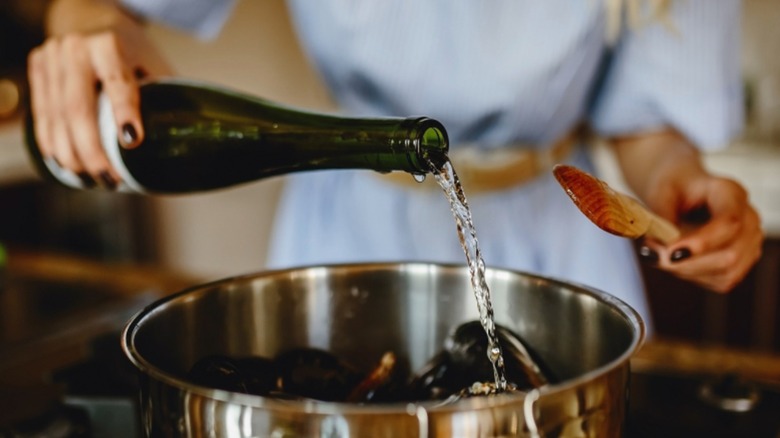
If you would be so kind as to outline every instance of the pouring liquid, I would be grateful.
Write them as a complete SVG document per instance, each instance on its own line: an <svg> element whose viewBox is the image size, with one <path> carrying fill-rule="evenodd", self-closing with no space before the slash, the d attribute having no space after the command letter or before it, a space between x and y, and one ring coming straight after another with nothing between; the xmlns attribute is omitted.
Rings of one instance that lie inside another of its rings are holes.
<svg viewBox="0 0 780 438"><path fill-rule="evenodd" d="M434 177L448 199L456 224L459 239L467 260L473 289L480 317L480 322L486 334L488 343L487 356L493 367L495 383L495 391L500 393L507 390L507 382L503 356L500 344L497 337L490 291L485 278L485 264L480 251L475 228L470 210L461 183L450 160L446 160L440 165L430 162ZM475 387L474 392L484 391Z"/></svg>
<svg viewBox="0 0 780 438"><path fill-rule="evenodd" d="M486 396L501 393L534 390L550 382L548 369L543 370L518 335L495 323L490 290L486 280L486 267L480 251L472 216L462 186L451 162L440 156L437 162L427 158L431 171L447 198L455 221L459 240L466 257L472 286L479 314L479 321L469 321L456 327L445 342L445 349L434 356L419 370L411 376L395 369L395 358L391 351L386 353L378 367L366 374L329 352L310 347L287 350L272 358L207 356L198 361L192 368L187 378L198 385L288 400L313 400L363 403L437 401L442 405L453 403L465 397ZM410 413L421 418L421 424L428 419L425 409ZM479 357L486 354L490 367Z"/></svg>

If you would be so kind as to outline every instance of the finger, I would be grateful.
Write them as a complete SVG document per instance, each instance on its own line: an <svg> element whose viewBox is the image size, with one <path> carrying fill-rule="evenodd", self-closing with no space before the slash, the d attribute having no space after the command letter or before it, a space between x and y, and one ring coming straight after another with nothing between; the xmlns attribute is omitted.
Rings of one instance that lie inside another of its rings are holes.
<svg viewBox="0 0 780 438"><path fill-rule="evenodd" d="M34 123L33 123L35 139L43 157L50 157L54 155L53 146L51 120L49 113L49 106L45 104L49 99L45 68L46 69L44 49L39 46L31 51L28 57L28 75L31 111Z"/></svg>
<svg viewBox="0 0 780 438"><path fill-rule="evenodd" d="M760 228L758 216L754 209L749 205L746 191L737 183L727 179L717 178L709 180L706 186L707 194L705 198L707 216L708 220L698 228L690 228L688 233L670 249L673 252L678 249L686 248L696 255L719 249L728 245L742 232Z"/></svg>
<svg viewBox="0 0 780 438"><path fill-rule="evenodd" d="M736 239L744 228L746 219L743 215L735 216L731 216L725 217L720 217L714 218L702 226L692 231L670 246L668 251L670 254L681 249L687 249L693 254L703 254L723 248Z"/></svg>
<svg viewBox="0 0 780 438"><path fill-rule="evenodd" d="M62 54L68 61L64 63L64 82L63 93L65 97L65 108L69 118L70 135L73 141L75 153L89 175L91 181L104 180L104 173L114 174L101 144L97 120L96 101L97 96L95 88L96 78L86 49L87 41L80 36L64 37L62 44ZM112 186L108 181L104 181L107 185ZM86 183L88 179L82 178Z"/></svg>
<svg viewBox="0 0 780 438"><path fill-rule="evenodd" d="M44 46L46 69L46 78L49 101L45 103L49 108L53 153L57 161L63 167L79 174L83 172L83 167L74 152L67 125L68 121L63 90L64 77L61 64L62 60L60 41L53 39L49 39Z"/></svg>
<svg viewBox="0 0 780 438"><path fill-rule="evenodd" d="M711 252L674 263L666 261L659 264L660 268L669 272L676 276L705 286L715 291L726 292L732 289L741 281L760 257L763 239L761 233L754 233L737 240L735 244L718 251Z"/></svg>
<svg viewBox="0 0 780 438"><path fill-rule="evenodd" d="M139 110L140 100L138 86L131 68L125 61L120 43L116 36L110 33L105 33L95 37L92 41L90 50L91 60L95 68L96 74L103 86L103 90L110 102L113 110L119 138L124 147L136 147L142 139L144 134Z"/></svg>

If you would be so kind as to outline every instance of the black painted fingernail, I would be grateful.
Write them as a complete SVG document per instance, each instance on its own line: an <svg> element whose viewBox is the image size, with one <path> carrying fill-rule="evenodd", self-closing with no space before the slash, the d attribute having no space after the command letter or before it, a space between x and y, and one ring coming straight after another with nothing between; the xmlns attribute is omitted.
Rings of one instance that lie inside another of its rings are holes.
<svg viewBox="0 0 780 438"><path fill-rule="evenodd" d="M673 251L670 258L671 262L678 262L684 260L688 258L692 255L690 250L687 248L683 248Z"/></svg>
<svg viewBox="0 0 780 438"><path fill-rule="evenodd" d="M639 255L642 260L649 263L657 263L659 259L659 256L657 252L647 246L644 245L639 248Z"/></svg>
<svg viewBox="0 0 780 438"><path fill-rule="evenodd" d="M137 139L137 132L134 126L129 123L127 123L122 126L122 140L125 145L131 145L135 143Z"/></svg>
<svg viewBox="0 0 780 438"><path fill-rule="evenodd" d="M85 188L92 188L96 186L96 183L89 173L85 172L81 171L83 172L78 172L77 175L80 179Z"/></svg>
<svg viewBox="0 0 780 438"><path fill-rule="evenodd" d="M110 189L115 189L117 185L117 183L111 175L106 171L102 171L99 176L105 186Z"/></svg>

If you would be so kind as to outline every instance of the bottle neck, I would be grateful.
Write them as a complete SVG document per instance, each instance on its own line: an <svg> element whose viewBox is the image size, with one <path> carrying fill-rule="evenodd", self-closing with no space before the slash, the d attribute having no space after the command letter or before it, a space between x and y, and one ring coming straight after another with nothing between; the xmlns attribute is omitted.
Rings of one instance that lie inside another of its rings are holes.
<svg viewBox="0 0 780 438"><path fill-rule="evenodd" d="M296 164L296 170L315 170L319 168L363 168L382 172L401 171L418 174L431 173L431 164L442 165L449 148L446 130L440 122L428 117L405 118L395 117L379 117L375 118L345 117L302 110L239 92L183 79L166 79L142 88L142 102L154 101L159 108L170 104L169 111L179 111L178 116L186 126L186 116L208 113L213 119L203 129L203 136L219 142L230 137L240 137L271 145L283 145L293 151L301 161ZM158 132L174 132L169 125L161 129L149 129ZM190 135L194 126L190 125L181 131ZM143 122L153 124L150 119ZM188 112L179 110L189 108Z"/></svg>

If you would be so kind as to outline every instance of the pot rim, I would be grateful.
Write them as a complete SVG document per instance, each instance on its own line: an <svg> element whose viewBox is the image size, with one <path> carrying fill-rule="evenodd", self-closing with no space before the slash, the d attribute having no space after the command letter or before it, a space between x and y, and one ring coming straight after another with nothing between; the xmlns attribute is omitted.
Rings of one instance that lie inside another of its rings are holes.
<svg viewBox="0 0 780 438"><path fill-rule="evenodd" d="M462 264L416 261L402 262L369 262L310 265L261 271L228 277L192 286L159 299L143 308L130 318L121 333L121 346L126 356L138 371L153 379L197 395L227 403L279 411L287 410L321 415L376 414L406 414L414 415L419 407L432 413L490 409L513 404L523 403L528 393L523 392L498 394L490 397L473 397L443 404L441 400L435 401L384 403L368 403L364 404L310 400L284 400L199 386L165 372L153 365L142 356L135 347L135 338L140 325L147 317L160 311L163 305L199 291L203 293L221 284L314 269L346 269L379 270L393 268L435 267L447 270L468 270L468 265ZM490 267L486 271L509 273L571 289L597 299L621 314L631 326L633 334L630 344L618 357L588 372L563 382L544 386L538 389L539 399L566 391L609 374L629 363L629 359L639 348L645 340L646 330L644 322L636 310L620 299L608 293L583 284L513 269Z"/></svg>

